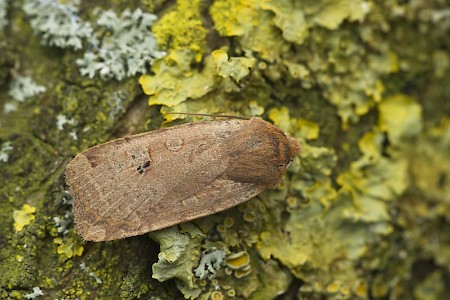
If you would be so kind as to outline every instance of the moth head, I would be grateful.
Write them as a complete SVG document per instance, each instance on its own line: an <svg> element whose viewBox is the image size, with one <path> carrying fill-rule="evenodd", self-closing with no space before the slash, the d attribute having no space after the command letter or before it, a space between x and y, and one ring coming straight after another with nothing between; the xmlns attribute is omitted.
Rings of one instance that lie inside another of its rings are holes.
<svg viewBox="0 0 450 300"><path fill-rule="evenodd" d="M294 158L297 156L299 156L302 150L302 148L301 143L297 139L290 136L287 136L290 147L291 158L293 159Z"/></svg>
<svg viewBox="0 0 450 300"><path fill-rule="evenodd" d="M288 141L290 150L289 160L287 167L291 164L295 157L300 155L302 150L302 148L301 143L297 139L290 136L287 136Z"/></svg>

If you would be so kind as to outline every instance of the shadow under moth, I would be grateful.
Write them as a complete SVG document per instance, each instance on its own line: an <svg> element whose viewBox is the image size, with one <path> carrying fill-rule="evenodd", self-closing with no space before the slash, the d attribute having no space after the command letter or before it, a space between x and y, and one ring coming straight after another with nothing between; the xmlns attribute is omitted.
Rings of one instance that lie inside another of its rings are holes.
<svg viewBox="0 0 450 300"><path fill-rule="evenodd" d="M224 210L242 203L269 188L275 188L280 182L283 174L294 158L300 154L301 148L299 141L289 136L273 125L257 117L249 119L227 119L189 123L113 140L90 148L77 155L66 167L66 179L74 199L73 210L76 230L83 239L93 241L108 241L143 234Z"/></svg>

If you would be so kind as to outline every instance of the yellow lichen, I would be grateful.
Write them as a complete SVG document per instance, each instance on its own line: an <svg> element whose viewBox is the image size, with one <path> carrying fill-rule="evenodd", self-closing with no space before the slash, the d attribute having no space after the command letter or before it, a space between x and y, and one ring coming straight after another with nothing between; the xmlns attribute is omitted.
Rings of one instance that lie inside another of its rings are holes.
<svg viewBox="0 0 450 300"><path fill-rule="evenodd" d="M189 66L189 62L193 61L193 54L187 51L179 50L177 51L172 51L162 60L156 62L152 67L155 75L144 75L139 78L139 82L145 94L149 95L149 105L164 105L170 107L176 106L187 100L188 98L195 99L202 97L212 90L214 83L215 66L210 57L206 58L204 64L204 68L200 71L192 71ZM166 115L170 118L176 118L172 115Z"/></svg>
<svg viewBox="0 0 450 300"><path fill-rule="evenodd" d="M233 218L229 217L228 217L224 219L224 226L228 228L232 227L234 223L234 222Z"/></svg>
<svg viewBox="0 0 450 300"><path fill-rule="evenodd" d="M297 132L298 136L309 140L313 140L318 138L319 137L320 129L319 125L316 123L305 119L299 118L297 121L296 128L300 129Z"/></svg>
<svg viewBox="0 0 450 300"><path fill-rule="evenodd" d="M216 29L222 36L235 36L239 40L241 45L244 49L248 49L258 53L264 59L271 62L279 57L282 46L287 44L284 40L279 38L280 34L278 30L274 25L272 12L262 9L261 5L261 1L253 0L246 1L238 0L221 0L213 2L210 11ZM292 20L297 20L295 16Z"/></svg>
<svg viewBox="0 0 450 300"><path fill-rule="evenodd" d="M326 288L329 293L335 293L339 290L340 286L338 283L334 282L330 283L327 287L328 288Z"/></svg>
<svg viewBox="0 0 450 300"><path fill-rule="evenodd" d="M75 256L81 256L84 250L84 247L80 245L74 245L73 248L73 252Z"/></svg>
<svg viewBox="0 0 450 300"><path fill-rule="evenodd" d="M400 143L402 139L416 136L422 129L422 109L420 105L410 97L400 94L388 98L382 101L378 106L379 112L379 125L380 130L387 132L391 143L395 145Z"/></svg>
<svg viewBox="0 0 450 300"><path fill-rule="evenodd" d="M297 198L292 196L290 197L288 197L286 201L289 208L296 208L298 204Z"/></svg>
<svg viewBox="0 0 450 300"><path fill-rule="evenodd" d="M57 253L61 255L62 254L66 255L69 259L70 258L74 255L73 254L72 246L68 244L61 243L57 248Z"/></svg>
<svg viewBox="0 0 450 300"><path fill-rule="evenodd" d="M255 221L256 220L256 216L254 212L248 211L244 213L243 217L244 221L249 222L250 222L250 223Z"/></svg>
<svg viewBox="0 0 450 300"><path fill-rule="evenodd" d="M216 50L212 52L212 56L217 66L217 74L224 78L230 78L238 82L250 74L250 70L255 64L256 60L252 58L242 57L233 57L229 58L227 53L223 50Z"/></svg>
<svg viewBox="0 0 450 300"><path fill-rule="evenodd" d="M289 112L288 108L283 106L284 107L278 108L273 108L269 110L269 116L268 114L269 119L273 121L275 125L283 131L288 133L291 129L291 124L290 119Z"/></svg>
<svg viewBox="0 0 450 300"><path fill-rule="evenodd" d="M36 208L31 206L27 204L24 204L21 210L16 210L13 212L14 226L15 230L18 231L22 231L25 226L30 224L33 219L34 221L35 217Z"/></svg>
<svg viewBox="0 0 450 300"><path fill-rule="evenodd" d="M56 250L58 254L63 255L64 255L68 258L72 258L74 256L81 256L84 250L84 247L80 245L74 243L69 240L68 241L64 241L61 237L58 237L53 240L54 243L59 245Z"/></svg>
<svg viewBox="0 0 450 300"><path fill-rule="evenodd" d="M250 116L259 116L263 114L265 110L264 106L259 105L257 101L255 100L251 100L253 101L249 101L248 105L249 109L248 114Z"/></svg>
<svg viewBox="0 0 450 300"><path fill-rule="evenodd" d="M203 24L201 13L201 9L202 1L198 0L178 0L173 9L167 13L163 15L163 17L153 25L152 29L159 45L164 48L179 49L188 49L199 54L197 61L201 60L201 55L206 48L206 30Z"/></svg>
<svg viewBox="0 0 450 300"><path fill-rule="evenodd" d="M233 289L231 289L227 291L227 295L230 297L235 297L236 295L236 291Z"/></svg>
<svg viewBox="0 0 450 300"><path fill-rule="evenodd" d="M223 294L219 291L215 291L210 295L210 299L213 300L222 300L224 298Z"/></svg>
<svg viewBox="0 0 450 300"><path fill-rule="evenodd" d="M363 298L367 297L367 284L363 281L359 281L356 286L354 292L357 296Z"/></svg>
<svg viewBox="0 0 450 300"><path fill-rule="evenodd" d="M245 267L249 265L250 261L250 256L246 251L242 251L240 252L231 254L227 257L226 261L227 265L230 269L237 270Z"/></svg>
<svg viewBox="0 0 450 300"><path fill-rule="evenodd" d="M289 113L289 109L285 106L278 108L273 108L269 110L269 119L273 121L275 125L281 129L285 132L289 132L294 133L296 137L303 139L312 140L319 138L320 128L317 123L301 118L291 118Z"/></svg>
<svg viewBox="0 0 450 300"><path fill-rule="evenodd" d="M219 232L221 233L226 232L226 228L225 225L221 224L218 224L220 225L216 225L218 226L216 227L218 231Z"/></svg>
<svg viewBox="0 0 450 300"><path fill-rule="evenodd" d="M237 279L242 278L248 275L252 272L251 266L249 265L246 266L238 270L235 270L234 274Z"/></svg>

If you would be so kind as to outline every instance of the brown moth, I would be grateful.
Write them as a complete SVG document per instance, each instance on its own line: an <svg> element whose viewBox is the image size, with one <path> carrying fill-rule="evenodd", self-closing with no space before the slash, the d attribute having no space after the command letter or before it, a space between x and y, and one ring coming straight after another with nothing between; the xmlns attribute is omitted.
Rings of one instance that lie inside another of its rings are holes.
<svg viewBox="0 0 450 300"><path fill-rule="evenodd" d="M93 241L108 241L142 234L218 212L237 205L248 200L268 188L275 188L279 183L284 172L291 162L301 151L301 145L297 140L284 134L281 130L260 118L255 117L248 120L234 119L207 121L186 124L121 138L89 148L76 156L66 167L66 177L71 193L75 200L73 209L76 229L83 239Z"/></svg>

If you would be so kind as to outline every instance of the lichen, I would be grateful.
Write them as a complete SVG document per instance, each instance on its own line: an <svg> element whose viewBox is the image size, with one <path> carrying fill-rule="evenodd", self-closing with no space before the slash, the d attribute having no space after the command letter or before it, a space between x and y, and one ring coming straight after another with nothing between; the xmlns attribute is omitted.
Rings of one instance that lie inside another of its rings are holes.
<svg viewBox="0 0 450 300"><path fill-rule="evenodd" d="M61 47L70 47L78 50L82 48L83 40L89 38L92 33L92 29L89 23L84 23L78 15L79 0L66 1L64 4L57 1L49 0L40 1L36 0L25 0L23 4L23 11L31 18L30 23L34 30L42 35L42 43L46 45Z"/></svg>
<svg viewBox="0 0 450 300"><path fill-rule="evenodd" d="M230 78L238 83L244 78L250 74L250 69L254 67L255 59L251 58L241 57L233 57L229 58L227 53L223 50L215 50L211 54L217 67L217 75L218 75L224 78Z"/></svg>
<svg viewBox="0 0 450 300"><path fill-rule="evenodd" d="M29 98L44 92L47 91L45 87L36 83L32 78L28 77L21 76L17 76L10 86L8 93L12 98L20 102L22 102Z"/></svg>
<svg viewBox="0 0 450 300"><path fill-rule="evenodd" d="M225 260L224 261L226 253L222 250L211 249L210 251L204 252L202 256L198 267L194 269L194 273L198 278L203 279L209 274L208 278L210 279L214 278L216 271L221 267Z"/></svg>
<svg viewBox="0 0 450 300"><path fill-rule="evenodd" d="M69 35L60 48L46 38L58 28L40 31L39 24L48 24L44 16L58 15L58 7L70 5L75 1L51 2L60 5L25 13L21 5L7 5L7 18L0 19L3 23L0 64L1 86L10 86L17 74L31 78L48 89L21 102L11 98L6 88L0 94L0 180L0 245L0 299L20 299L38 287L51 299L139 299L213 298L271 299L282 296L313 299L424 298L449 299L450 208L448 196L450 192L450 125L448 31L448 5L441 1L293 1L289 0L175 1L142 1L83 2L68 14L84 24L94 24L104 11L134 11L147 8L159 16L151 28L167 56L155 59L140 81L148 100L149 108L133 78L119 82L82 77L75 62L89 49L89 39L79 36L84 48L76 52L68 48ZM74 229L63 176L65 164L81 150L118 136L204 119L198 116L161 115L171 111L230 114L261 117L302 141L302 155L294 160L277 189L267 191L237 207L156 233L128 239L104 243L82 242ZM201 279L194 275L204 253L218 248L228 254L246 252L249 264L236 270L223 265ZM19 232L14 229L13 213L25 204L36 208L35 218ZM92 29L93 35L112 32L100 26ZM61 29L69 28L65 18ZM152 35L147 27L142 33Z"/></svg>
<svg viewBox="0 0 450 300"><path fill-rule="evenodd" d="M164 105L170 107L176 106L190 98L195 99L202 97L210 91L214 85L214 79L211 75L213 71L214 66L210 59L205 61L205 67L200 71L192 71L186 62L192 61L194 53L180 50L172 52L163 59L154 64L152 68L156 75L145 75L140 77L139 81L145 93L150 96L149 101L149 105Z"/></svg>
<svg viewBox="0 0 450 300"><path fill-rule="evenodd" d="M1 147L0 150L0 162L8 162L9 156L9 151L10 153L12 149L13 151L13 147L11 146L11 142L4 142Z"/></svg>
<svg viewBox="0 0 450 300"><path fill-rule="evenodd" d="M58 244L56 251L59 255L63 255L67 258L71 258L74 256L79 256L83 255L84 247L78 244L74 243L74 241L69 239L65 240L61 237L57 237L52 241L56 244Z"/></svg>
<svg viewBox="0 0 450 300"><path fill-rule="evenodd" d="M193 268L196 266L198 258L200 257L200 243L202 239L201 233L197 230L196 234L192 236L195 231L193 231L189 234L184 234L179 232L175 226L167 229L150 234L151 238L157 241L161 247L160 252L158 255L158 262L152 266L152 277L162 282L172 278L176 278L182 282L182 284L186 286L190 289L195 289L194 276L192 272Z"/></svg>
<svg viewBox="0 0 450 300"><path fill-rule="evenodd" d="M106 79L114 78L119 80L139 74L145 74L147 65L151 65L155 59L160 58L166 53L158 50L156 40L151 31L151 26L156 19L155 15L143 12L142 10L138 9L133 12L127 9L119 16L112 10L105 11L101 13L97 20L98 27L95 36L90 38L89 41L92 45L92 50L85 53L83 58L77 59L76 63L80 68L81 74L93 78L98 72L101 78Z"/></svg>
<svg viewBox="0 0 450 300"><path fill-rule="evenodd" d="M13 213L14 223L14 227L16 231L22 231L25 226L30 224L33 219L34 221L35 217L36 208L31 206L27 204L24 204L21 210L15 210Z"/></svg>
<svg viewBox="0 0 450 300"><path fill-rule="evenodd" d="M177 0L175 5L155 24L153 28L158 44L167 49L174 49L188 51L196 54L195 59L196 61L200 61L206 49L206 34L207 32L203 24L201 13L202 4L202 0Z"/></svg>
<svg viewBox="0 0 450 300"><path fill-rule="evenodd" d="M108 79L115 78L119 81L137 74L145 74L148 66L152 64L154 60L165 55L164 51L159 51L156 40L151 31L151 26L156 19L156 16L138 9L132 12L128 9L123 10L119 17L113 10L101 11L97 15L96 26L92 26L89 22L82 19L79 14L80 6L80 0L74 0L61 2L50 0L43 1L31 0L26 0L21 7L30 19L30 24L34 31L42 35L42 44L63 48L72 48L80 51L86 43L90 49L85 52L82 58L77 59L75 63L79 66L81 74L92 78L98 73L102 79ZM99 12L98 8L93 12Z"/></svg>
<svg viewBox="0 0 450 300"><path fill-rule="evenodd" d="M382 101L378 106L379 111L380 113L378 126L380 130L388 133L390 143L395 145L400 144L403 139L407 139L418 135L422 129L422 110L419 104L412 99L404 95L394 95Z"/></svg>
<svg viewBox="0 0 450 300"><path fill-rule="evenodd" d="M38 287L33 287L33 292L28 294L24 295L25 298L30 299L34 299L40 296L43 296L44 294L42 290Z"/></svg>
<svg viewBox="0 0 450 300"><path fill-rule="evenodd" d="M228 267L233 270L237 270L242 269L246 267L250 264L250 258L249 254L245 251L241 251L241 252L231 254L227 256L226 262Z"/></svg>
<svg viewBox="0 0 450 300"><path fill-rule="evenodd" d="M356 122L360 116L367 113L374 102L379 101L384 90L380 77L397 70L395 55L385 47L382 52L371 51L364 46L364 39L359 39L346 28L338 28L345 19L351 22L364 21L373 8L369 3L362 1L328 1L319 5L312 0L295 4L290 1L236 1L215 1L211 8L211 14L217 29L222 36L235 36L243 50L255 52L264 60L273 61L280 60L290 71L293 77L302 79L304 88L309 88L316 84L322 87L323 95L327 100L337 106L339 114L343 120L342 125L345 129L349 121ZM291 53L288 41L298 45L307 44L307 47L299 48L300 54ZM274 77L274 68L263 70L270 77ZM281 35L273 29L280 27ZM332 31L323 31L322 27ZM277 76L282 70L277 70ZM360 35L368 33L363 31ZM322 51L316 51L319 47Z"/></svg>

